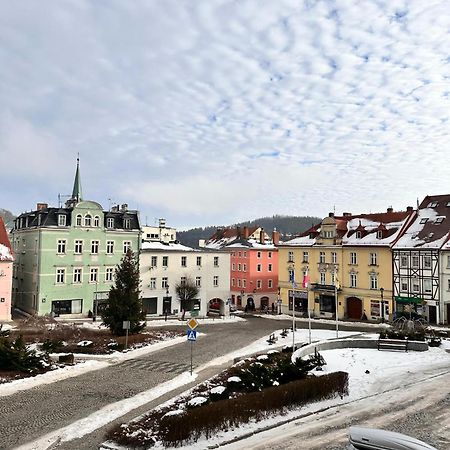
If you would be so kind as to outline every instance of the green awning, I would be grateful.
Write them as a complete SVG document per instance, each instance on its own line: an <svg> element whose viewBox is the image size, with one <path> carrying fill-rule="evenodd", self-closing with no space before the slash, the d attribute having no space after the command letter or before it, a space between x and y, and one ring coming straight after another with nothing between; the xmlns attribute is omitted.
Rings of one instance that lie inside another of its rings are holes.
<svg viewBox="0 0 450 450"><path fill-rule="evenodd" d="M394 300L399 303L409 304L413 303L414 304L422 304L423 302L424 301L420 298L414 297L401 297L397 296L393 298L395 299Z"/></svg>

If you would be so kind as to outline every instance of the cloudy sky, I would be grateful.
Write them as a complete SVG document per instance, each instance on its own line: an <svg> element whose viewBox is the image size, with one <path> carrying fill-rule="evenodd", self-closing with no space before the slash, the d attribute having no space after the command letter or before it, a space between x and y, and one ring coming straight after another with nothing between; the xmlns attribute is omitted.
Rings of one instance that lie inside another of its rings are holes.
<svg viewBox="0 0 450 450"><path fill-rule="evenodd" d="M84 196L107 207L111 203L125 203L140 210L144 222L153 223L156 217L165 217L170 225L181 227L229 223L274 214L326 215L328 211L375 212L392 205L396 210L414 204L425 195L450 193L449 149L450 145L450 9L448 0L329 0L42 0L17 2L2 2L0 13L0 150L2 163L0 206L17 213L34 208L37 200L57 205L58 195L71 193L77 153L80 157Z"/></svg>

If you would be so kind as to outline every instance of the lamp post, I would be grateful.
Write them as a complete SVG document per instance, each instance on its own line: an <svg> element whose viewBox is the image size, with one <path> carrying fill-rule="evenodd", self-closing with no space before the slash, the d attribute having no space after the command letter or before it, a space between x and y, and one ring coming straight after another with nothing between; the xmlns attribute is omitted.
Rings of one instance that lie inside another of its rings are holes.
<svg viewBox="0 0 450 450"><path fill-rule="evenodd" d="M98 309L98 282L96 278L95 287L95 292L94 305L94 309L93 322L97 321L96 320Z"/></svg>
<svg viewBox="0 0 450 450"><path fill-rule="evenodd" d="M382 287L380 288L381 300L381 322L384 323L385 321L385 315L384 300L383 296L384 292L384 288Z"/></svg>
<svg viewBox="0 0 450 450"><path fill-rule="evenodd" d="M167 284L166 289L166 296L164 300L163 298L164 311L165 317L165 321L167 321L168 310L167 309L167 305L169 294L169 287Z"/></svg>

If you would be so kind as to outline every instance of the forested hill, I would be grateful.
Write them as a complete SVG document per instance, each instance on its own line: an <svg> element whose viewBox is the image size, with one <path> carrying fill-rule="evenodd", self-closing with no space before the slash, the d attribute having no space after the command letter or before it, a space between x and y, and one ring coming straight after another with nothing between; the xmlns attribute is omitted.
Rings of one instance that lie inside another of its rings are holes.
<svg viewBox="0 0 450 450"><path fill-rule="evenodd" d="M280 232L282 240L286 240L305 231L322 220L322 218L306 216L286 216L277 215L269 217L264 217L250 221L243 222L229 226L251 226L258 225L262 227L269 233L275 228ZM193 228L189 230L177 232L177 239L184 245L192 247L198 247L198 243L199 239L208 239L218 227L216 226L208 226L206 227Z"/></svg>
<svg viewBox="0 0 450 450"><path fill-rule="evenodd" d="M12 227L13 225L13 220L14 220L16 216L11 212L5 209L0 208L0 217L2 217L4 222L7 229Z"/></svg>

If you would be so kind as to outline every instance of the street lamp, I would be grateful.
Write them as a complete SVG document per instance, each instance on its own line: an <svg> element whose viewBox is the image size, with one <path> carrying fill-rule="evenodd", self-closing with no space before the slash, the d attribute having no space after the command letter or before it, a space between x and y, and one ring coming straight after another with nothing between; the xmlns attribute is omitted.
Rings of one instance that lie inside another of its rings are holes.
<svg viewBox="0 0 450 450"><path fill-rule="evenodd" d="M382 287L380 288L381 300L381 322L384 323L385 319L385 314L384 316L385 311L384 306L384 300L383 296L384 292L384 288Z"/></svg>
<svg viewBox="0 0 450 450"><path fill-rule="evenodd" d="M169 285L167 285L166 288L166 296L163 300L164 311L165 317L165 321L167 321L168 310L167 307L168 300L169 294Z"/></svg>

